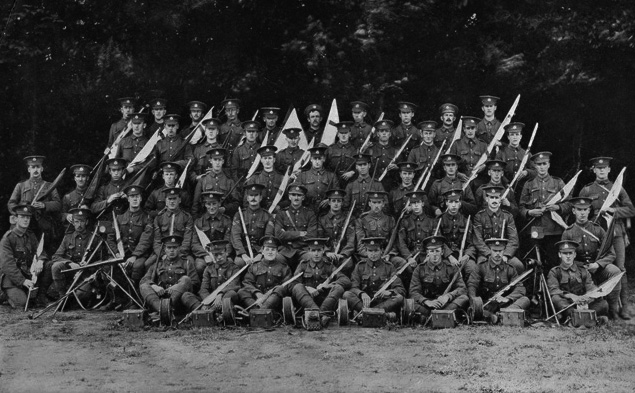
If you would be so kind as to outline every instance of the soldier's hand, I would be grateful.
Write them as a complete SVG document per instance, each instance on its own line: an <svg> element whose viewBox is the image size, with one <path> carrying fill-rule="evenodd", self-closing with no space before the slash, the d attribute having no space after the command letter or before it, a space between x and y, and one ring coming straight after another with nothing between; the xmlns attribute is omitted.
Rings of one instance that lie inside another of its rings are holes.
<svg viewBox="0 0 635 393"><path fill-rule="evenodd" d="M507 256L503 255L502 258L503 262L506 263L507 263L509 258Z"/></svg>
<svg viewBox="0 0 635 393"><path fill-rule="evenodd" d="M261 260L263 257L263 255L262 254L258 254L254 257L253 262L257 262Z"/></svg>
<svg viewBox="0 0 635 393"><path fill-rule="evenodd" d="M599 268L599 264L594 262L588 265L587 266L587 270L591 273L595 273L595 271Z"/></svg>
<svg viewBox="0 0 635 393"><path fill-rule="evenodd" d="M72 223L72 214L66 214L66 220L70 223Z"/></svg>
<svg viewBox="0 0 635 393"><path fill-rule="evenodd" d="M378 295L379 298L384 299L391 297L392 295L390 291L385 291L387 290L380 292Z"/></svg>
<svg viewBox="0 0 635 393"><path fill-rule="evenodd" d="M205 255L207 256L204 256L205 263L208 265L212 264L213 262L213 260L211 256L209 255Z"/></svg>
<svg viewBox="0 0 635 393"><path fill-rule="evenodd" d="M107 203L110 204L114 202L114 201L120 197L120 193L115 193L111 195L107 198Z"/></svg>
<svg viewBox="0 0 635 393"><path fill-rule="evenodd" d="M243 261L247 264L251 264L253 262L252 259L253 258L250 258L247 254L243 254L242 257Z"/></svg>
<svg viewBox="0 0 635 393"><path fill-rule="evenodd" d="M224 214L226 210L226 208L222 206L221 205L218 210L220 214Z"/></svg>
<svg viewBox="0 0 635 393"><path fill-rule="evenodd" d="M501 296L497 296L495 299L496 302L500 304L505 304L509 302L510 301L507 297Z"/></svg>
<svg viewBox="0 0 635 393"><path fill-rule="evenodd" d="M436 300L430 300L429 303L429 307L435 309L439 309L444 306L442 304L438 299L434 299Z"/></svg>
<svg viewBox="0 0 635 393"><path fill-rule="evenodd" d="M218 309L222 307L222 295L220 294L218 294L215 298L211 304L211 308L214 309Z"/></svg>
<svg viewBox="0 0 635 393"><path fill-rule="evenodd" d="M545 206L545 210L550 212L552 211L556 211L560 210L560 206L556 204L552 204L554 205Z"/></svg>
<svg viewBox="0 0 635 393"><path fill-rule="evenodd" d="M124 268L126 268L130 265L133 265L137 258L136 256L130 256L126 261L124 265Z"/></svg>
<svg viewBox="0 0 635 393"><path fill-rule="evenodd" d="M23 286L27 288L29 290L33 290L34 288L34 284L31 280L27 279L23 282Z"/></svg>
<svg viewBox="0 0 635 393"><path fill-rule="evenodd" d="M262 298L263 296L264 298L264 294L263 294L260 292L256 292L256 295L255 293L257 300L258 300Z"/></svg>
<svg viewBox="0 0 635 393"><path fill-rule="evenodd" d="M321 201L319 205L319 208L322 209L328 206L329 201L330 200L326 199L322 201Z"/></svg>
<svg viewBox="0 0 635 393"><path fill-rule="evenodd" d="M75 269L80 267L80 264L72 262L70 263L69 264L69 265L71 269Z"/></svg>
<svg viewBox="0 0 635 393"><path fill-rule="evenodd" d="M440 308L444 307L450 300L450 296L446 294L441 296L437 299L440 303Z"/></svg>
<svg viewBox="0 0 635 393"><path fill-rule="evenodd" d="M302 238L306 237L307 233L307 231L300 231L300 237Z"/></svg>
<svg viewBox="0 0 635 393"><path fill-rule="evenodd" d="M435 300L427 300L423 302L425 306L432 309L436 309L436 305L435 307L437 301Z"/></svg>
<svg viewBox="0 0 635 393"><path fill-rule="evenodd" d="M507 207L511 206L511 204L508 198L504 198L502 201L502 205Z"/></svg>
<svg viewBox="0 0 635 393"><path fill-rule="evenodd" d="M413 266L413 268L417 266L417 262L415 258L411 257L408 259L408 263L409 263L412 268Z"/></svg>
<svg viewBox="0 0 635 393"><path fill-rule="evenodd" d="M435 216L438 217L442 215L443 213L438 207L435 211Z"/></svg>
<svg viewBox="0 0 635 393"><path fill-rule="evenodd" d="M528 214L532 217L539 217L543 215L544 211L544 209L540 208L542 209L530 209L528 212Z"/></svg>
<svg viewBox="0 0 635 393"><path fill-rule="evenodd" d="M363 307L366 308L370 307L370 305L371 299L369 295L365 293L363 293L361 294L361 298L363 305Z"/></svg>
<svg viewBox="0 0 635 393"><path fill-rule="evenodd" d="M341 178L346 181L347 181L354 176L355 172L356 171L349 171L342 174Z"/></svg>
<svg viewBox="0 0 635 393"><path fill-rule="evenodd" d="M165 290L161 287L155 284L156 285L152 285L152 288L159 297L162 296L165 292Z"/></svg>
<svg viewBox="0 0 635 393"><path fill-rule="evenodd" d="M470 178L465 174L458 172L457 175L460 181L465 182Z"/></svg>
<svg viewBox="0 0 635 393"><path fill-rule="evenodd" d="M469 255L463 255L459 261L461 264L466 263L470 259Z"/></svg>
<svg viewBox="0 0 635 393"><path fill-rule="evenodd" d="M33 272L35 275L39 275L42 271L44 266L44 261L42 260L37 260L34 264L33 268Z"/></svg>
<svg viewBox="0 0 635 393"><path fill-rule="evenodd" d="M390 258L390 256L391 255L388 254L384 255L381 257L385 262L389 262Z"/></svg>
<svg viewBox="0 0 635 393"><path fill-rule="evenodd" d="M452 265L456 267L460 266L460 262L454 256L450 255L448 258L448 259Z"/></svg>
<svg viewBox="0 0 635 393"><path fill-rule="evenodd" d="M613 207L609 207L608 209L607 207L607 212L611 213L611 214L615 213L616 209Z"/></svg>
<svg viewBox="0 0 635 393"><path fill-rule="evenodd" d="M44 203L39 201L37 202L33 202L32 205L34 208L39 209L44 209L45 207Z"/></svg>
<svg viewBox="0 0 635 393"><path fill-rule="evenodd" d="M527 170L523 170L519 176L519 180L527 176L528 173Z"/></svg>
<svg viewBox="0 0 635 393"><path fill-rule="evenodd" d="M319 291L313 287L307 286L306 288L310 295L313 297L317 296L319 293Z"/></svg>
<svg viewBox="0 0 635 393"><path fill-rule="evenodd" d="M174 286L171 286L169 287L165 290L169 295L172 295L175 291L175 290Z"/></svg>
<svg viewBox="0 0 635 393"><path fill-rule="evenodd" d="M394 163L390 163L392 164L388 165L387 170L394 170L398 168L398 166Z"/></svg>

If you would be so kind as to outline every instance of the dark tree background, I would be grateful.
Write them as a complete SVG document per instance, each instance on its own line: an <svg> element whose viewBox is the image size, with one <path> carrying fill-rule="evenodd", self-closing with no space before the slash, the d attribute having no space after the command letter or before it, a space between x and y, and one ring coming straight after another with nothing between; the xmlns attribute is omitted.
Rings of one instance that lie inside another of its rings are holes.
<svg viewBox="0 0 635 393"><path fill-rule="evenodd" d="M16 182L27 176L21 157L35 153L48 156L45 178L52 180L61 169L76 163L96 164L104 148L110 124L118 118L117 96L136 96L141 104L159 95L169 99L168 111L187 115L186 101L199 100L218 106L225 97L240 97L244 102L241 119L250 118L258 107L272 105L286 108L292 104L299 109L314 101L328 106L337 97L341 119L350 119L348 102L359 98L372 104L371 119L384 110L388 118L397 119L395 102L404 98L420 105L415 120L438 119L437 106L448 101L459 105L462 115L482 116L478 96L486 93L501 96L497 117L503 118L517 94L522 98L514 120L525 122L530 130L536 122L541 123L533 150L551 150L555 155L551 172L568 180L575 170L587 168L589 158L599 155L615 156L614 173L634 162L635 137L631 135L635 97L634 61L635 3L631 0L516 0L435 0L409 1L383 0L272 1L242 0L114 0L4 1L0 6L3 32L0 43L1 141L0 203L4 206ZM2 209L0 228L8 227L6 209ZM69 175L61 191L66 192L73 186ZM578 184L592 180L588 170ZM635 188L627 181L626 187L633 196Z"/></svg>

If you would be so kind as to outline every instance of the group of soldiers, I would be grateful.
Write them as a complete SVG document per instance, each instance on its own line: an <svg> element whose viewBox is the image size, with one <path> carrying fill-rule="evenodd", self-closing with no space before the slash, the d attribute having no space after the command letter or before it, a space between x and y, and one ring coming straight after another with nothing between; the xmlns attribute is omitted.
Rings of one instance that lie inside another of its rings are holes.
<svg viewBox="0 0 635 393"><path fill-rule="evenodd" d="M81 163L70 166L77 187L60 198L57 184L44 181L45 156L25 157L29 178L17 184L8 203L12 226L0 242L0 289L11 307L46 306L53 300L70 297L84 308L96 294L104 311L141 306L158 312L165 297L177 312L188 313L203 306L218 310L225 298L244 311L254 307L280 310L283 297L290 296L298 307L320 310L322 325L327 326L342 298L354 314L368 307L384 309L390 319L402 308L407 297L414 299L416 320L425 321L433 310L466 310L477 296L486 303L484 318L495 324L500 308L529 310L536 289L522 281L499 293L531 266L535 274L544 274L553 306L564 321L575 307L589 307L613 319L630 319L626 274L607 296L596 300L585 294L625 271L626 223L635 210L625 190L609 180L611 157L593 157L590 165L597 179L573 197L562 179L550 175L551 152L531 154L520 146L525 124L496 119L498 97L481 95L483 118L463 116L457 137L458 106L448 103L439 108L441 125L431 120L413 123L417 105L407 102L398 103L399 125L383 118L372 124L366 123L368 105L360 101L350 102L353 121L338 121L334 141L325 144L324 110L317 104L306 106L307 127L278 127L279 107L261 108L262 120L239 121L240 99L226 99L222 104L226 121L203 115L208 107L201 101L189 102L190 120L166 112L166 99L151 101L152 116L136 111L134 98L120 99L122 118L110 126L108 155L95 168ZM103 268L89 265L113 259L108 280L125 282L101 294L85 276ZM618 196L608 209L602 204L617 191ZM312 142L303 150L300 141ZM507 138L499 138L502 126Z"/></svg>

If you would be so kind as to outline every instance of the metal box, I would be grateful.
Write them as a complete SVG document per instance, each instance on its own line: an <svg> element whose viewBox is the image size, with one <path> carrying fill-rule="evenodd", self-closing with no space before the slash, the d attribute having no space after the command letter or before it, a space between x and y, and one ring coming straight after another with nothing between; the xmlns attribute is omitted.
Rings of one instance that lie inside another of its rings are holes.
<svg viewBox="0 0 635 393"><path fill-rule="evenodd" d="M524 327L524 314L525 314L524 310L518 309L503 308L499 311L501 324L505 326L511 326Z"/></svg>
<svg viewBox="0 0 635 393"><path fill-rule="evenodd" d="M145 310L132 309L130 310L124 310L123 315L124 313L124 318L123 322L125 327L143 327L145 318Z"/></svg>
<svg viewBox="0 0 635 393"><path fill-rule="evenodd" d="M305 326L308 331L314 331L321 330L322 328L320 317L319 309L305 309L304 316Z"/></svg>
<svg viewBox="0 0 635 393"><path fill-rule="evenodd" d="M273 313L271 309L254 309L249 311L250 321L250 327L270 328L274 327L273 326Z"/></svg>
<svg viewBox="0 0 635 393"><path fill-rule="evenodd" d="M431 315L432 324L432 328L438 329L441 328L452 328L456 327L457 322L454 310L432 310Z"/></svg>
<svg viewBox="0 0 635 393"><path fill-rule="evenodd" d="M195 327L211 327L216 325L216 322L214 312L211 310L197 310L192 312L192 325Z"/></svg>
<svg viewBox="0 0 635 393"><path fill-rule="evenodd" d="M597 318L595 310L587 309L574 309L572 313L572 320L571 322L574 327L579 327L583 326L588 327L592 327L597 325Z"/></svg>
<svg viewBox="0 0 635 393"><path fill-rule="evenodd" d="M362 327L384 327L386 324L386 313L384 309L374 308L365 308L361 311L363 312L362 317Z"/></svg>

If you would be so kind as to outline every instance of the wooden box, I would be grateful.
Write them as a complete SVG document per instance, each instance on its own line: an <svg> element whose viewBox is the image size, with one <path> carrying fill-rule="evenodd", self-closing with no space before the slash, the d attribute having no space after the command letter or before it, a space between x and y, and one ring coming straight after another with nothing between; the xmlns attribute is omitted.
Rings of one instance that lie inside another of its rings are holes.
<svg viewBox="0 0 635 393"><path fill-rule="evenodd" d="M582 327L580 326L592 327L597 325L597 318L595 310L587 309L574 309L572 313L572 320L571 322L574 327Z"/></svg>
<svg viewBox="0 0 635 393"><path fill-rule="evenodd" d="M386 315L385 310L376 308L366 308L361 311L363 312L362 317L362 327L384 327L386 324Z"/></svg>
<svg viewBox="0 0 635 393"><path fill-rule="evenodd" d="M250 321L250 327L269 328L273 328L273 313L271 309L253 309L249 311Z"/></svg>
<svg viewBox="0 0 635 393"><path fill-rule="evenodd" d="M216 325L216 322L214 312L211 310L197 310L192 313L192 325L195 327L211 327Z"/></svg>
<svg viewBox="0 0 635 393"><path fill-rule="evenodd" d="M503 308L499 312L501 324L505 326L511 326L524 327L524 314L525 314L524 310L518 309Z"/></svg>
<svg viewBox="0 0 635 393"><path fill-rule="evenodd" d="M124 318L123 322L125 327L143 327L145 318L145 310L132 309L130 310L124 310L123 315L124 313Z"/></svg>
<svg viewBox="0 0 635 393"><path fill-rule="evenodd" d="M432 328L438 329L441 328L455 328L457 323L455 315L454 310L432 310L431 314Z"/></svg>

